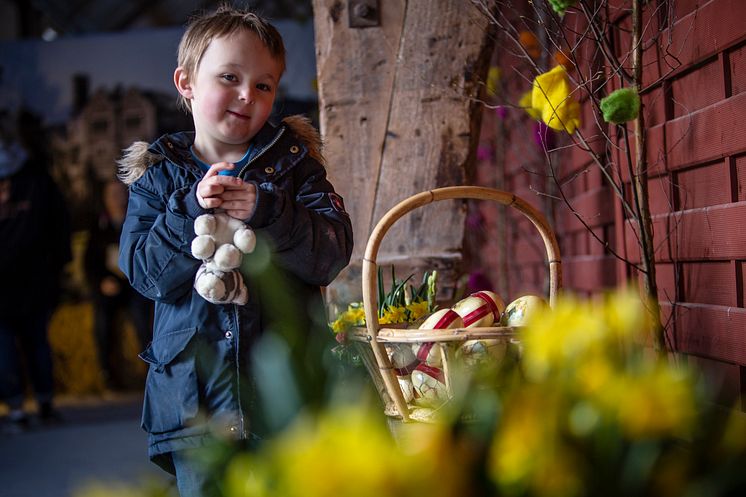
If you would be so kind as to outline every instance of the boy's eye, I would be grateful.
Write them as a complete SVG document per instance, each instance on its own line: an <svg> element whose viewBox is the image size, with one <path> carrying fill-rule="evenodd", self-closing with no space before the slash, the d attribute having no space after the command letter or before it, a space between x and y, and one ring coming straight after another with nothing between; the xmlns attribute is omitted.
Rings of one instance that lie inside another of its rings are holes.
<svg viewBox="0 0 746 497"><path fill-rule="evenodd" d="M228 81L233 82L237 81L237 77L235 75L231 74L224 74L220 76L225 80Z"/></svg>
<svg viewBox="0 0 746 497"><path fill-rule="evenodd" d="M261 83L257 85L257 89L261 90L262 91L271 91L271 86L267 84Z"/></svg>

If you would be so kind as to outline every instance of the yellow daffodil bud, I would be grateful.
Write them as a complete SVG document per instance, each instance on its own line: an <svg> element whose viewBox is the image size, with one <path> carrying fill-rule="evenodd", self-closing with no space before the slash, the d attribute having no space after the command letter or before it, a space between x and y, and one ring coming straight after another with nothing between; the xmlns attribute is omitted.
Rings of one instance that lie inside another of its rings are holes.
<svg viewBox="0 0 746 497"><path fill-rule="evenodd" d="M542 120L552 129L568 131L571 135L580 124L580 104L571 97L572 89L565 69L561 64L551 70L536 77L533 86L531 107L540 111Z"/></svg>
<svg viewBox="0 0 746 497"><path fill-rule="evenodd" d="M537 120L541 119L541 111L532 107L532 91L526 91L523 95L519 101L519 106L525 110L529 115L533 119Z"/></svg>

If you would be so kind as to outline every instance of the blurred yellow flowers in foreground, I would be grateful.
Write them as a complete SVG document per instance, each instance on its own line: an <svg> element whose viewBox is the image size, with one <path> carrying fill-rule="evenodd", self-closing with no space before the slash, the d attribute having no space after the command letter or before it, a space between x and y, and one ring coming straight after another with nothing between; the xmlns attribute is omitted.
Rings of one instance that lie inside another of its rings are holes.
<svg viewBox="0 0 746 497"><path fill-rule="evenodd" d="M226 485L227 495L233 497L244 496L325 497L348 496L365 497L396 496L407 497L426 493L431 497L460 495L459 482L467 476L459 465L454 463L457 454L444 426L420 425L411 428L420 431L412 437L416 442L405 448L396 446L382 418L376 415L371 405L371 409L356 407L333 408L317 419L305 417L256 456L245 454L233 460L227 472Z"/></svg>
<svg viewBox="0 0 746 497"><path fill-rule="evenodd" d="M740 410L729 411L710 403L701 379L679 359L660 358L645 347L650 327L644 303L633 293L619 292L588 300L563 295L554 308L536 312L521 333L521 359L483 376L461 371L467 378L454 378L454 383L467 391L457 392L448 409L459 414L440 424L401 424L393 437L377 403L334 404L315 416L300 414L293 426L252 453L243 452L229 461L221 478L225 497L364 497L531 496L542 497L621 496L744 495L746 488L746 419Z"/></svg>

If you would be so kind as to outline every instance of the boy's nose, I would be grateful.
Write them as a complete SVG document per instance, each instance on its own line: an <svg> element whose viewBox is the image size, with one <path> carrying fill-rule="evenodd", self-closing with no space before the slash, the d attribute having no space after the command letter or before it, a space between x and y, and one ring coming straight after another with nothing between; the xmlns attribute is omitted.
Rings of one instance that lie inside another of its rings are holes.
<svg viewBox="0 0 746 497"><path fill-rule="evenodd" d="M240 90L239 95L239 100L249 103L253 103L254 101L254 95L250 88L249 87L245 87Z"/></svg>

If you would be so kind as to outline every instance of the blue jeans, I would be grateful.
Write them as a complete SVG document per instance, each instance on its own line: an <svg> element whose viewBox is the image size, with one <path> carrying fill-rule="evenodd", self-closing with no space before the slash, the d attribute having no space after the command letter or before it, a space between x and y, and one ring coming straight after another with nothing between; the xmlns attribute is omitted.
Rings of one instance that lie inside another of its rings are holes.
<svg viewBox="0 0 746 497"><path fill-rule="evenodd" d="M210 449L188 449L175 451L171 453L175 471L177 485L180 497L220 497L221 495L217 482L219 475L211 471L209 465L201 455L201 451Z"/></svg>
<svg viewBox="0 0 746 497"><path fill-rule="evenodd" d="M51 349L48 341L47 330L50 314L45 309L27 314L13 315L0 315L0 400L5 401L11 409L17 409L22 406L24 395L23 371L21 358L23 356L29 378L38 402L43 403L52 401L53 391L53 381Z"/></svg>

